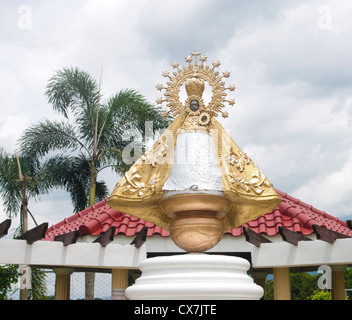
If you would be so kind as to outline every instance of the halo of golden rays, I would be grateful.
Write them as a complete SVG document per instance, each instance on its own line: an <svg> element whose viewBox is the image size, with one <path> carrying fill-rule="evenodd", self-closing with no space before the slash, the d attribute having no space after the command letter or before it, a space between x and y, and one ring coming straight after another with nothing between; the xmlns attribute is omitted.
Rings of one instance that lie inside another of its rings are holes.
<svg viewBox="0 0 352 320"><path fill-rule="evenodd" d="M181 86L189 79L199 78L202 79L208 83L212 90L212 95L211 100L207 106L201 111L207 111L210 117L217 116L220 112L224 118L228 117L228 113L222 110L225 106L225 102L232 106L235 104L235 99L227 99L227 95L226 90L233 91L236 89L235 85L230 85L229 87L225 87L225 79L230 77L230 72L226 71L221 75L216 69L222 64L216 59L211 66L203 64L208 58L196 51L185 58L188 65L181 68L178 62L173 62L172 66L174 70L171 75L168 71L162 71L162 76L169 79L168 80L165 87L163 84L157 84L156 87L159 91L165 90L164 98L158 98L156 101L159 105L165 102L169 110L163 114L166 118L170 113L174 116L176 116L184 110L189 113L189 108L180 101L180 97L179 95ZM192 63L194 57L194 65ZM198 58L200 62L198 65Z"/></svg>

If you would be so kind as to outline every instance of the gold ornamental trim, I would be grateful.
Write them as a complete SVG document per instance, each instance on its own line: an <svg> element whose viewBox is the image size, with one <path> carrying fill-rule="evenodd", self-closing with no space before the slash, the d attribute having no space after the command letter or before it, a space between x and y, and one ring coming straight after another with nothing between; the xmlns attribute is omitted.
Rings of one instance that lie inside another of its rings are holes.
<svg viewBox="0 0 352 320"><path fill-rule="evenodd" d="M169 79L166 86L159 84L155 87L160 91L165 90L164 97L156 100L157 104L161 104L165 102L170 111L164 113L165 118L170 112L174 117L184 111L191 116L197 116L200 121L199 125L205 125L209 123L211 117L216 117L220 112L224 118L228 117L228 113L222 110L226 103L233 106L235 103L235 99L226 99L227 95L226 90L233 91L237 88L233 84L226 88L224 79L229 78L231 72L225 71L221 76L216 69L222 64L217 60L212 63L212 67L203 63L207 60L207 57L199 53L195 50L193 53L185 58L188 65L180 68L178 62L173 62L172 67L176 70L171 74L167 71L162 72L163 76ZM208 83L212 90L213 94L209 104L205 106L202 96L204 89L204 80ZM180 88L184 83L188 96L184 104L180 100ZM200 64L197 63L199 58ZM194 65L192 63L194 57ZM202 117L198 117L202 113Z"/></svg>
<svg viewBox="0 0 352 320"><path fill-rule="evenodd" d="M227 199L225 197L208 194L177 194L179 195L174 195L167 198L163 199L160 203L161 208L165 214L172 218L179 212L196 211L207 211L214 212L217 216L222 218L230 211L231 207L231 202Z"/></svg>

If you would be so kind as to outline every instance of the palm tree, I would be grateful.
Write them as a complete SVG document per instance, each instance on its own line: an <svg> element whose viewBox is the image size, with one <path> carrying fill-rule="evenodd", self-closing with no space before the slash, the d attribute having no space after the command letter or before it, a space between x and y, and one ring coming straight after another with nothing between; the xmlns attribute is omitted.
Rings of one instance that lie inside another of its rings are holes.
<svg viewBox="0 0 352 320"><path fill-rule="evenodd" d="M37 224L29 209L28 205L31 198L35 199L39 199L41 195L48 193L50 189L58 186L63 183L59 177L52 177L52 170L57 166L58 157L53 157L41 163L34 158L27 155L9 154L0 146L0 195L5 208L5 212L10 218L15 217L20 213L20 229L16 237L21 237L28 229L28 213L32 218L36 226Z"/></svg>
<svg viewBox="0 0 352 320"><path fill-rule="evenodd" d="M46 95L54 110L65 117L63 121L53 121L45 120L33 126L26 130L20 140L20 146L23 153L39 159L49 155L52 150L61 152L57 162L56 174L61 174L65 182L66 191L69 191L76 210L81 210L94 204L108 195L105 183L97 180L98 175L104 168L111 167L116 173L123 174L131 164L123 161L123 151L126 146L131 143L131 137L137 136L142 137L145 133L145 121L153 121L153 129L158 130L166 128L170 121L162 117L161 109L154 106L147 102L141 94L134 90L129 89L123 90L109 98L103 104L101 101L100 84L86 72L75 68L65 68L56 72L54 76L50 79L46 91ZM86 299L94 298L87 291L87 276L86 278Z"/></svg>
<svg viewBox="0 0 352 320"><path fill-rule="evenodd" d="M15 237L22 238L25 232L28 231L28 213L32 218L36 225L38 225L29 209L29 202L30 198L39 199L42 194L46 194L50 189L60 185L59 179L53 177L51 173L56 166L56 157L47 160L42 164L32 157L8 153L0 146L0 195L5 208L5 212L10 218L15 217L20 213L20 227L15 233ZM20 289L20 300L27 300L28 296L28 289ZM43 288L40 284L38 288ZM32 293L36 296L36 292ZM44 281L45 279L39 278Z"/></svg>

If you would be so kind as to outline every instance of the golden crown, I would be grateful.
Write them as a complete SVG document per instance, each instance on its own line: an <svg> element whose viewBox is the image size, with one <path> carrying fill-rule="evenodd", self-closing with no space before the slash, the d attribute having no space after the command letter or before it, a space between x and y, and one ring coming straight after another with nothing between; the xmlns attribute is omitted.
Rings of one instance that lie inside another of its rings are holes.
<svg viewBox="0 0 352 320"><path fill-rule="evenodd" d="M165 118L170 112L174 116L178 115L184 110L188 113L193 114L196 110L200 112L207 112L211 117L216 116L221 113L224 118L228 117L228 113L222 110L226 102L232 105L236 104L234 99L226 99L227 94L224 90L234 91L236 86L232 85L226 88L223 78L228 78L231 72L225 71L221 77L218 71L214 70L220 66L220 62L217 60L212 63L212 67L203 64L208 58L196 51L185 58L189 65L180 68L178 62L173 62L172 67L177 70L171 75L167 70L161 74L169 79L165 88L161 83L155 87L159 90L166 90L164 94L165 98L159 98L156 100L157 104L162 104L164 101L170 110L164 113ZM208 83L212 89L213 94L210 102L206 107L203 102L202 97L205 87L204 80ZM181 103L179 95L180 89L184 82L188 98L184 104ZM194 56L194 65L192 63ZM200 61L198 65L198 57Z"/></svg>
<svg viewBox="0 0 352 320"><path fill-rule="evenodd" d="M201 98L205 88L204 80L200 78L192 78L185 81L185 87L188 97L194 96L195 97L199 97Z"/></svg>

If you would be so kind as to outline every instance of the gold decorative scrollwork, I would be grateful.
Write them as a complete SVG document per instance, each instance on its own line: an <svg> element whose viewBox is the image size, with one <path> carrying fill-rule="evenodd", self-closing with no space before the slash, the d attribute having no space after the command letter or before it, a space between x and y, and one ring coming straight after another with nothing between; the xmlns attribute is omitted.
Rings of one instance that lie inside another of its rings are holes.
<svg viewBox="0 0 352 320"><path fill-rule="evenodd" d="M237 149L237 153L236 151L235 153L232 147L228 156L229 163L237 168L241 172L243 172L245 165L248 165L251 161L251 159L246 155L248 154L244 153L239 149Z"/></svg>
<svg viewBox="0 0 352 320"><path fill-rule="evenodd" d="M267 187L271 187L271 184L260 170L259 170L252 172L252 177L250 180L246 177L242 177L238 176L235 172L228 173L229 178L230 182L234 184L235 186L240 188L244 190L244 191L248 193L253 192L257 195L261 195L264 191L263 186Z"/></svg>
<svg viewBox="0 0 352 320"><path fill-rule="evenodd" d="M126 193L133 194L138 194L138 196L143 196L147 193L151 193L151 194L155 193L156 187L160 180L159 173L156 173L146 179L146 177L138 172L137 167L132 167L132 171L126 172L123 178L119 181L118 186L124 189Z"/></svg>
<svg viewBox="0 0 352 320"><path fill-rule="evenodd" d="M150 164L152 167L156 167L158 163L162 163L163 159L165 158L167 154L168 148L167 140L165 136L162 136L157 142L155 148L148 151L146 153L141 156L141 160L146 164Z"/></svg>

